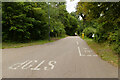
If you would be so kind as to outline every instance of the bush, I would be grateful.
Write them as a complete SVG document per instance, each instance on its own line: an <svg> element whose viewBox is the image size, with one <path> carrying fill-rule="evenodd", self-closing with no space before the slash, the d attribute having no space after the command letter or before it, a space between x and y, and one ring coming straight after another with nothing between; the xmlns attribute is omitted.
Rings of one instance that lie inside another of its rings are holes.
<svg viewBox="0 0 120 80"><path fill-rule="evenodd" d="M60 37L64 35L65 35L65 29L63 28L65 28L63 24L60 22L55 22L53 28L52 30L51 28L51 36L56 37ZM52 31L53 31L53 32L52 33Z"/></svg>
<svg viewBox="0 0 120 80"><path fill-rule="evenodd" d="M88 27L84 29L83 32L84 33L86 34L84 35L90 38L92 38L92 33L93 35L96 31L96 29L91 27Z"/></svg>

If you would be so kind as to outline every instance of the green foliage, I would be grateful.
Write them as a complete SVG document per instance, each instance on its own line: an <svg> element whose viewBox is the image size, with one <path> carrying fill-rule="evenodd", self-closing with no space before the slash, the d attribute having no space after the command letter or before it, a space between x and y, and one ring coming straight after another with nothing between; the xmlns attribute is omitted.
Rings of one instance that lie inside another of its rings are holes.
<svg viewBox="0 0 120 80"><path fill-rule="evenodd" d="M37 40L39 39L43 40L41 39L47 39L48 37L49 32L47 31L49 31L48 24L47 25L48 18L46 17L47 15L43 9L41 8L33 8L32 10L32 14L31 14L33 18L34 16L35 21L34 19L33 25L34 25L31 31L31 39Z"/></svg>
<svg viewBox="0 0 120 80"><path fill-rule="evenodd" d="M74 35L75 32L79 24L78 21L75 16L73 16L66 11L66 8L65 3L56 3L56 2L48 4L49 3L41 2L36 2L38 3L30 2L14 2L10 3L8 2L4 3L3 1L2 8L3 6L2 13L2 21L3 29L2 33L3 37L3 41L10 42L8 41L17 42L27 42L33 40L43 40L48 39L49 31L51 37L60 37L66 34L66 33L70 35ZM50 20L49 18L50 15Z"/></svg>
<svg viewBox="0 0 120 80"><path fill-rule="evenodd" d="M65 35L64 25L60 22L55 22L53 29L54 32L51 32L51 36L56 37Z"/></svg>
<svg viewBox="0 0 120 80"><path fill-rule="evenodd" d="M88 27L94 28L96 29L95 36L94 40L97 42L106 42L106 41L110 43L108 44L115 44L116 46L115 50L116 50L117 53L120 53L119 47L120 45L119 43L120 39L119 32L118 34L120 27L119 25L120 21L120 15L119 17L120 13L119 11L120 7L120 2L115 2L111 3L105 2L107 3L97 2L98 3L79 2L77 8L77 14L81 16L83 20L83 26L85 26L80 28L83 29L84 32L87 32L86 36L87 35L89 34L87 33L93 33L91 32L90 32ZM87 23L89 22L90 24ZM82 30L81 31L82 33Z"/></svg>
<svg viewBox="0 0 120 80"><path fill-rule="evenodd" d="M84 33L86 34L84 35L90 38L92 38L92 36L96 31L96 29L92 27L88 27L84 29L83 32Z"/></svg>
<svg viewBox="0 0 120 80"><path fill-rule="evenodd" d="M21 41L27 41L25 40L30 39L30 32L28 31L30 27L31 28L34 26L30 23L32 22L30 17L27 17L27 14L23 13L26 12L31 9L28 8L24 9L26 6L25 7L24 3L20 2L22 3L12 3L14 4L8 3L2 4L3 8L3 14L2 12L3 16L3 20L2 23L4 27L3 30L4 33L3 36L5 35L6 37L3 38L3 41L10 40L15 41L19 41L23 40Z"/></svg>

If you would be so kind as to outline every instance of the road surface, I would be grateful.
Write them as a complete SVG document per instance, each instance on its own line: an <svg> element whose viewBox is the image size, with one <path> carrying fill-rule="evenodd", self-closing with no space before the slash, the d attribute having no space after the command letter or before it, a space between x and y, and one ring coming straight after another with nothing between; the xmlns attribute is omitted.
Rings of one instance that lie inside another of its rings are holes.
<svg viewBox="0 0 120 80"><path fill-rule="evenodd" d="M19 48L4 49L2 50L3 52L3 67L2 65L3 73L3 78L118 78L118 69L105 61L101 60L101 58L93 52L90 48L86 43L86 42L79 37L77 36L69 36L67 37L54 42L45 44L43 45L37 45Z"/></svg>

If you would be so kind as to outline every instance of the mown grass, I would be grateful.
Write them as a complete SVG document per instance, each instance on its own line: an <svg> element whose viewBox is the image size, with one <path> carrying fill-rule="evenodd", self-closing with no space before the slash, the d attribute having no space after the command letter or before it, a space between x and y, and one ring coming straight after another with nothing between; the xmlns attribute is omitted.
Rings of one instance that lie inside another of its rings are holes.
<svg viewBox="0 0 120 80"><path fill-rule="evenodd" d="M57 37L51 38L50 42L49 40L43 40L31 41L26 43L22 43L10 42L2 42L2 49L11 48L17 48L29 46L35 45L39 45L47 43L53 42L62 38L67 37L65 36L61 37L59 37L55 38Z"/></svg>
<svg viewBox="0 0 120 80"><path fill-rule="evenodd" d="M113 65L117 67L118 67L118 56L114 50L113 49L114 45L110 45L106 42L107 43L98 43L93 40L88 38L84 38L84 39L87 43L94 51L94 52L100 56L103 60L107 61Z"/></svg>

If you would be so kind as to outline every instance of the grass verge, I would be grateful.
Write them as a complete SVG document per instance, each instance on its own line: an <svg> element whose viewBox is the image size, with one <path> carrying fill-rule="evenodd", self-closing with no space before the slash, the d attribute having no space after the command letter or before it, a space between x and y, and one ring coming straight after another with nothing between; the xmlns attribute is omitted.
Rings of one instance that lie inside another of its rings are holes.
<svg viewBox="0 0 120 80"><path fill-rule="evenodd" d="M95 53L99 55L102 59L108 62L117 67L118 67L118 56L112 48L115 46L113 45L110 46L108 43L97 43L91 39L87 38L84 38L84 39L87 43L89 46L90 47L94 50Z"/></svg>
<svg viewBox="0 0 120 80"><path fill-rule="evenodd" d="M35 45L39 45L51 42L53 42L60 39L67 37L66 36L60 37L55 38L57 37L51 38L50 42L49 40L43 40L31 41L26 43L22 43L10 42L3 42L2 45L2 49L11 48L17 48L29 46Z"/></svg>

